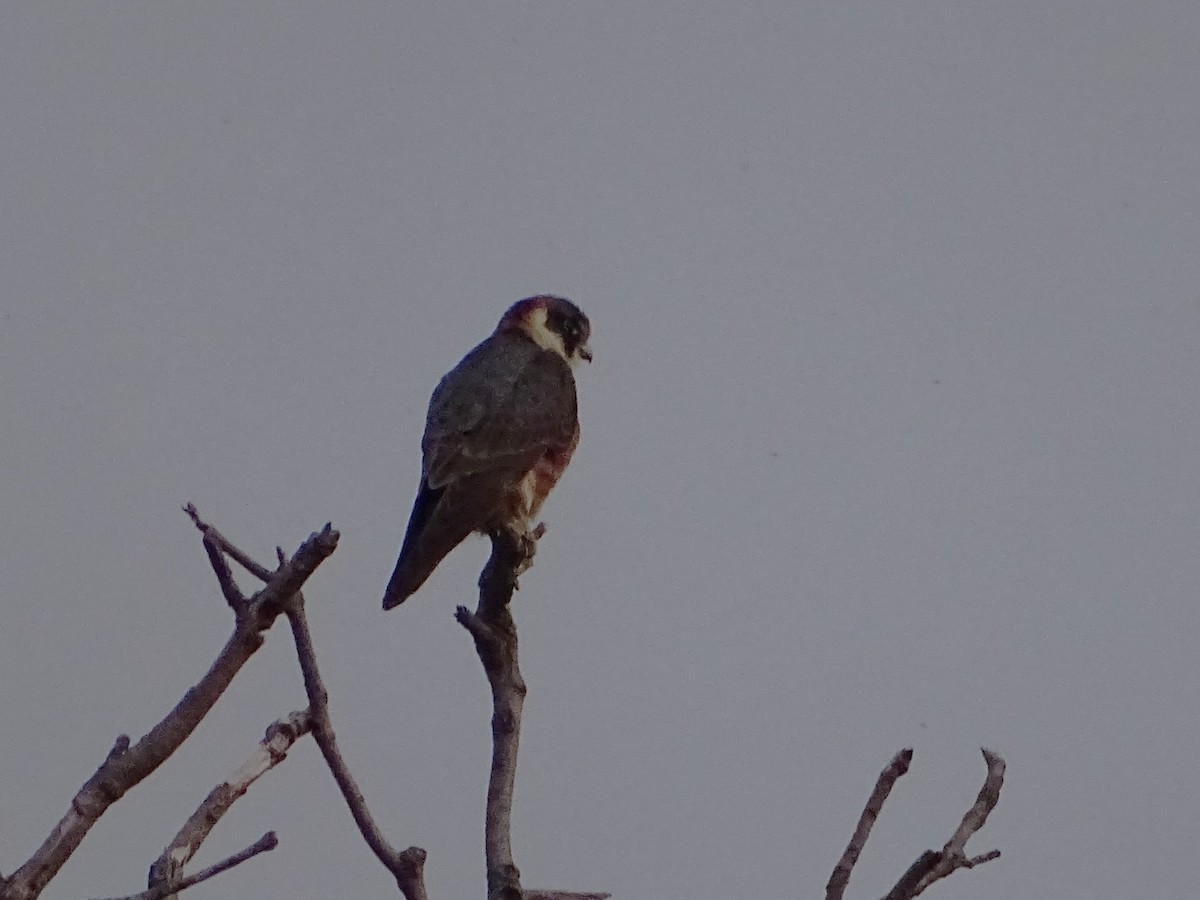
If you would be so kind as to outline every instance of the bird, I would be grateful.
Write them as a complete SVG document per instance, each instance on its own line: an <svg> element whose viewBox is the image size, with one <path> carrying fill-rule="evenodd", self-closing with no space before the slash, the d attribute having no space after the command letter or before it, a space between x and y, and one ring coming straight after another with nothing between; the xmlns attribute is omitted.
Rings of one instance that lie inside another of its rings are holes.
<svg viewBox="0 0 1200 900"><path fill-rule="evenodd" d="M539 295L517 301L504 313L493 333L470 351L436 385L429 404L423 438L421 478L399 554L381 604L386 611L400 605L423 585L439 563L472 532L490 534L503 529L521 536L531 535L530 524L571 460L580 438L574 370L581 361L591 362L589 318L572 301L559 296Z"/></svg>

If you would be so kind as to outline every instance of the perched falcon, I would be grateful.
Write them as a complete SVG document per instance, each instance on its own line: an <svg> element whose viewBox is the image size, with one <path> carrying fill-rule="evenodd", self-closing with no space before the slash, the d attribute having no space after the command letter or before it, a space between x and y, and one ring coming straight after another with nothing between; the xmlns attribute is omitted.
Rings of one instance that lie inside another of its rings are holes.
<svg viewBox="0 0 1200 900"><path fill-rule="evenodd" d="M537 295L517 302L504 314L493 334L468 353L436 386L430 402L422 444L422 477L398 559L383 599L383 609L394 608L419 589L443 558L473 531L485 533L504 527L525 535L532 519L568 464L579 440L576 391L572 368L579 360L591 361L589 318L568 299Z"/></svg>

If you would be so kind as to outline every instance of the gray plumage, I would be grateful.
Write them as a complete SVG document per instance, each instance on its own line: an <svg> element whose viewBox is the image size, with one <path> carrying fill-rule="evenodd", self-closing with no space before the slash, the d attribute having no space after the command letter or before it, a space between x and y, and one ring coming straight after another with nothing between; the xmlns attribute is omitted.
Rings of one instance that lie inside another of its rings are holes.
<svg viewBox="0 0 1200 900"><path fill-rule="evenodd" d="M430 402L422 444L423 460L421 481L398 560L382 601L386 610L398 605L420 587L444 557L473 531L488 532L501 527L525 527L566 465L578 439L577 403L574 378L565 358L539 345L524 331L501 322L501 328L466 355L437 385Z"/></svg>
<svg viewBox="0 0 1200 900"><path fill-rule="evenodd" d="M568 364L558 355L539 346L519 332L498 332L481 343L439 382L431 398L422 445L424 477L432 488L439 488L456 479L479 472L515 468L526 472L541 453L549 447L564 448L571 442L577 425L577 401L574 379Z"/></svg>

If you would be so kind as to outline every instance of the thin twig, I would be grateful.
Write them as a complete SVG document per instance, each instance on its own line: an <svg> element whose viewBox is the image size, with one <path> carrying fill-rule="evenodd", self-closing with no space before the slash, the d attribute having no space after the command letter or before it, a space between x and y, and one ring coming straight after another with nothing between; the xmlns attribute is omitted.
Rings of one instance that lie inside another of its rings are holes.
<svg viewBox="0 0 1200 900"><path fill-rule="evenodd" d="M275 849L278 843L275 833L271 831L266 833L252 845L216 864L183 879L172 887L161 885L148 889L140 893L122 898L112 898L112 900L162 900L169 893L177 893L218 875L262 853Z"/></svg>
<svg viewBox="0 0 1200 900"><path fill-rule="evenodd" d="M260 565L247 554L229 541L215 528L202 520L193 504L189 503L183 507L185 513L190 517L197 528L219 546L223 552L227 554L249 572L261 581L266 582L274 575L273 571Z"/></svg>
<svg viewBox="0 0 1200 900"><path fill-rule="evenodd" d="M293 712L268 726L258 748L230 779L216 786L188 819L151 867L148 882L149 889L165 888L167 896L175 891L172 886L181 882L181 874L220 819L257 779L285 759L289 750L298 739L310 731L310 717L307 710Z"/></svg>
<svg viewBox="0 0 1200 900"><path fill-rule="evenodd" d="M34 900L54 878L104 812L134 786L151 774L185 741L231 683L238 672L264 641L263 634L289 599L336 548L339 534L328 525L302 543L289 564L272 575L264 588L246 601L245 612L237 615L234 631L204 676L193 686L164 718L131 748L128 737L120 737L102 764L75 794L68 810L36 852L0 886L0 900ZM207 536L216 533L201 522L190 503L187 512Z"/></svg>
<svg viewBox="0 0 1200 900"><path fill-rule="evenodd" d="M1002 852L998 849L994 849L983 854L965 860L962 865L963 868L973 868L978 865L1000 858Z"/></svg>
<svg viewBox="0 0 1200 900"><path fill-rule="evenodd" d="M860 817L850 841L832 873L826 887L826 900L841 900L847 887L851 872L863 849L875 822L896 781L908 771L913 755L912 748L905 748L895 754L887 766L883 769Z"/></svg>
<svg viewBox="0 0 1200 900"><path fill-rule="evenodd" d="M298 593L286 611L292 631L309 704L313 736L329 768L366 843L383 865L392 873L400 890L408 900L428 900L422 874L427 852L416 846L399 852L388 842L370 812L363 795L340 752L328 710L328 694L318 670L314 645L306 617L303 596Z"/></svg>
<svg viewBox="0 0 1200 900"><path fill-rule="evenodd" d="M203 539L203 545L227 603L236 614L243 614L247 605L247 601L235 581L219 542L209 533L205 533Z"/></svg>

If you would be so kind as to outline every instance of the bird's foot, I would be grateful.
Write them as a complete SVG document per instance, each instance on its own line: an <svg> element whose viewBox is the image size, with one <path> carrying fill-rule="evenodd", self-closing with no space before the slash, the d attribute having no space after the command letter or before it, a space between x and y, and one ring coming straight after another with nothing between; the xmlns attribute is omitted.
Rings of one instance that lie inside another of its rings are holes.
<svg viewBox="0 0 1200 900"><path fill-rule="evenodd" d="M513 522L498 526L489 532L492 542L492 553L480 577L481 603L482 609L485 596L491 598L491 605L506 607L514 591L519 589L518 577L532 566L538 540L545 532L545 526L541 523L530 529L528 522Z"/></svg>
<svg viewBox="0 0 1200 900"><path fill-rule="evenodd" d="M513 571L514 577L518 577L532 567L534 557L536 553L537 543L545 533L546 527L544 523L539 522L534 528L527 527L519 531L514 530L513 537L516 561Z"/></svg>

